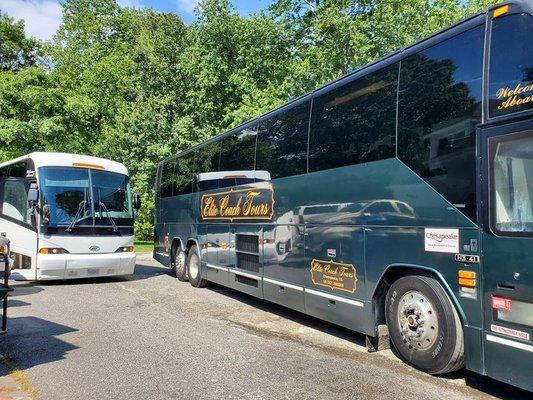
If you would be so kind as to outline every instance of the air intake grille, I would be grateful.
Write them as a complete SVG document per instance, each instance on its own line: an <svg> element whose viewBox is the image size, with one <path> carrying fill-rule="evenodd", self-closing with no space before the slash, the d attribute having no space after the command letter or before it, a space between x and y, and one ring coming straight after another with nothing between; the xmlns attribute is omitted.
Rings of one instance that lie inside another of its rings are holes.
<svg viewBox="0 0 533 400"><path fill-rule="evenodd" d="M236 250L241 251L253 253L259 253L259 237L255 235L248 235L236 234Z"/></svg>
<svg viewBox="0 0 533 400"><path fill-rule="evenodd" d="M253 255L245 253L241 253L237 252L236 254L237 258L237 268L254 272L259 272L260 266L259 259L259 255Z"/></svg>

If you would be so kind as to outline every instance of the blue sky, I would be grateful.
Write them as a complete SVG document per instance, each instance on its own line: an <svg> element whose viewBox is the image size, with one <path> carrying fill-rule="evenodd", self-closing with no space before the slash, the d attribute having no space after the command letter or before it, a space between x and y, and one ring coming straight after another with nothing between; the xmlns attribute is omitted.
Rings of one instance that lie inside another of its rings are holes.
<svg viewBox="0 0 533 400"><path fill-rule="evenodd" d="M25 20L26 35L36 37L42 40L48 40L52 38L61 23L62 10L58 0L0 0L0 9L4 12L18 20ZM159 11L178 13L186 23L191 23L194 19L194 9L199 0L117 0L119 4L124 6L143 7L149 7ZM233 2L239 12L243 15L247 15L252 12L257 11L266 7L274 1L272 0L233 0Z"/></svg>

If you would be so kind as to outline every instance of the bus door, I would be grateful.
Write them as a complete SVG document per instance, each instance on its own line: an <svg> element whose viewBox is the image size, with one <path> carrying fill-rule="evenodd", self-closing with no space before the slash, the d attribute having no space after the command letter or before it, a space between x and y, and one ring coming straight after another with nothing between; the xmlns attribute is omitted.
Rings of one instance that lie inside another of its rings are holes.
<svg viewBox="0 0 533 400"><path fill-rule="evenodd" d="M484 323L484 356L486 373L495 378L519 386L533 389L531 374L533 367L533 120L528 120L482 129L481 151L484 194L483 198L484 230L482 240Z"/></svg>
<svg viewBox="0 0 533 400"><path fill-rule="evenodd" d="M0 234L5 234L7 238L11 240L11 254L14 261L12 275L13 279L36 279L37 230L35 226L35 218L31 215L28 205L27 196L28 184L25 178L0 178Z"/></svg>
<svg viewBox="0 0 533 400"><path fill-rule="evenodd" d="M240 291L259 297L263 297L262 279L263 273L261 252L262 248L263 234L261 225L255 224L230 224L230 230L228 250L221 250L219 254L225 257L225 262L229 269L229 276L230 286Z"/></svg>
<svg viewBox="0 0 533 400"><path fill-rule="evenodd" d="M305 260L306 276L305 307L307 313L322 319L350 328L360 331L365 325L365 313L371 316L371 311L365 309L364 299L365 285L364 244L364 231L362 227L337 224L326 224L322 225L305 225Z"/></svg>

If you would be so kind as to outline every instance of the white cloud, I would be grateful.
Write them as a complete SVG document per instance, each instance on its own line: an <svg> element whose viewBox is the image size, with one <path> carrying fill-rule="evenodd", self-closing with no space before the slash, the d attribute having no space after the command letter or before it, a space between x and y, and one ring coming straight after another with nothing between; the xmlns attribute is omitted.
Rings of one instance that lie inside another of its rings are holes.
<svg viewBox="0 0 533 400"><path fill-rule="evenodd" d="M58 2L54 0L0 0L0 9L5 13L17 20L25 20L25 31L27 36L31 36L43 40L50 40L57 31L62 21L62 8Z"/></svg>
<svg viewBox="0 0 533 400"><path fill-rule="evenodd" d="M199 0L178 0L177 3L178 9L182 11L186 12L190 14L193 14L195 9L199 2Z"/></svg>

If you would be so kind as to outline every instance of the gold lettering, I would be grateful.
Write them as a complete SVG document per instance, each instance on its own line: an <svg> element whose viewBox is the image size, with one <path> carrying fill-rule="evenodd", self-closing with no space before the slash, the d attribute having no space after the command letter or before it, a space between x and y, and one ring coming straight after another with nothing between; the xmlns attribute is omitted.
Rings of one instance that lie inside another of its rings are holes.
<svg viewBox="0 0 533 400"><path fill-rule="evenodd" d="M533 98L533 96L517 97L520 95L529 92L533 90L533 84L523 85L519 83L514 89L507 87L503 87L498 89L495 96L499 99L505 99L497 108L500 110L502 110L524 104L531 102Z"/></svg>
<svg viewBox="0 0 533 400"><path fill-rule="evenodd" d="M355 268L352 264L344 264L331 261L312 260L311 265L311 276L313 284L329 287L329 288L354 293L356 289L356 282L357 280Z"/></svg>
<svg viewBox="0 0 533 400"><path fill-rule="evenodd" d="M272 188L260 188L258 189L234 190L202 196L201 213L202 217L208 219L224 219L228 220L241 219L271 219L273 215L273 206L274 202Z"/></svg>
<svg viewBox="0 0 533 400"><path fill-rule="evenodd" d="M202 216L205 217L213 217L217 216L217 209L215 205L215 201L213 197L208 197L205 199L204 206L202 209Z"/></svg>

